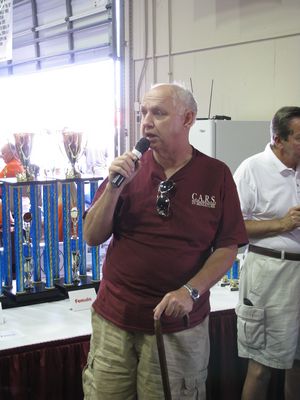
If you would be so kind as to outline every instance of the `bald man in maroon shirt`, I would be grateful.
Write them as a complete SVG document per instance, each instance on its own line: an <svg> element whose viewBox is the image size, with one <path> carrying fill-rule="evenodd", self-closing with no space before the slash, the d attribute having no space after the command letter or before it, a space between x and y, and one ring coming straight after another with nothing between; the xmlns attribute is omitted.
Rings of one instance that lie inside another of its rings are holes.
<svg viewBox="0 0 300 400"><path fill-rule="evenodd" d="M235 259L238 247L248 242L234 181L229 169L223 162L209 157L192 147L189 142L189 130L196 118L197 104L190 92L177 84L161 84L153 87L145 96L141 105L141 135L149 140L150 148L138 162L135 153L130 151L115 159L110 166L108 178L101 185L85 218L84 227L84 237L89 245L99 245L112 236L106 256L101 284L92 312L93 333L88 363L83 373L84 399L123 399L156 400L164 397L154 333L154 319L160 319L163 328L170 383L173 399L205 399L205 384L209 354L208 320L210 308L209 301L209 290L224 274L230 267ZM118 173L126 179L119 187L112 184ZM184 325L184 318L189 315L189 326Z"/></svg>

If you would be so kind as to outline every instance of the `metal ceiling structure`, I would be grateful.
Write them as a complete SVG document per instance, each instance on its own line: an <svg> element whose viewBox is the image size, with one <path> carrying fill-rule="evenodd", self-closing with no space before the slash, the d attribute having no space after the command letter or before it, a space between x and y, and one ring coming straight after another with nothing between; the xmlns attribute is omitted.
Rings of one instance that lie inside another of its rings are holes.
<svg viewBox="0 0 300 400"><path fill-rule="evenodd" d="M54 0L50 2L42 0L13 0L13 53L12 60L0 63L0 75L7 75L28 72L50 67L103 59L110 57L117 60L116 37L116 24L114 18L116 2L111 0Z"/></svg>
<svg viewBox="0 0 300 400"><path fill-rule="evenodd" d="M115 139L115 156L125 151L126 143L125 138L126 134L124 113L125 103L124 81L125 77L124 48L124 5L122 0L53 0L49 1L41 0L5 0L13 2L12 33L12 59L0 63L0 77L31 73L50 68L57 68L72 64L79 64L110 59L115 60L115 87L113 88L118 104L116 102L116 115L120 115L119 124L116 128Z"/></svg>

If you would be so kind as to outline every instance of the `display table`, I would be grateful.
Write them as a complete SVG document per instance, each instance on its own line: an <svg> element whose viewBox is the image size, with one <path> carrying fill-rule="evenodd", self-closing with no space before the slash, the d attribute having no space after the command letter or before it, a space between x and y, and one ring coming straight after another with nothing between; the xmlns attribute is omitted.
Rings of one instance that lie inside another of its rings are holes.
<svg viewBox="0 0 300 400"><path fill-rule="evenodd" d="M0 324L0 351L24 346L37 345L41 345L46 342L61 340L69 339L82 336L87 336L91 333L90 310L74 311L70 310L70 301L68 299L60 301L13 308L3 310L4 320L4 324Z"/></svg>
<svg viewBox="0 0 300 400"><path fill-rule="evenodd" d="M90 316L90 310L76 311L70 310L69 300L3 310L5 321L0 327L0 400L82 400L81 372L86 362L88 352L91 329ZM237 301L238 292L230 292L228 288L217 286L213 288L211 297L212 311L210 319L211 354L209 366L207 385L207 400L239 400L246 369L246 361L237 357L236 338L236 319L234 308ZM278 373L272 379L272 392L267 400L282 400L282 374Z"/></svg>

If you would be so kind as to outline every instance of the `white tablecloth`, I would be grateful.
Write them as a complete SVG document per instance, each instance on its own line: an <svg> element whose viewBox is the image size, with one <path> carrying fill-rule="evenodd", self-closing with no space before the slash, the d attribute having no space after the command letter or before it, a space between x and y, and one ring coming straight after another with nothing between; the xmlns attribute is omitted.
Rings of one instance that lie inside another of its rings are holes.
<svg viewBox="0 0 300 400"><path fill-rule="evenodd" d="M91 334L90 309L78 311L74 311L70 309L70 299L54 302L13 308L2 310L4 322L0 324L0 350L58 340L87 335ZM237 302L238 292L231 292L229 287L222 287L218 284L211 289L211 301L212 311L234 308Z"/></svg>

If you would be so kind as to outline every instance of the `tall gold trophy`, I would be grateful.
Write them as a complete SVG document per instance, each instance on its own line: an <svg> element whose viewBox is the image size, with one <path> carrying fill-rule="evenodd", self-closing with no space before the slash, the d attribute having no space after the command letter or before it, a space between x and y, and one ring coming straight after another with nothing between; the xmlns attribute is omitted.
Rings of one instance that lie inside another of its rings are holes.
<svg viewBox="0 0 300 400"><path fill-rule="evenodd" d="M79 268L81 257L80 258L80 253L78 247L78 236L77 232L78 218L78 211L77 207L73 207L71 210L72 232L71 241L71 245L72 267L72 283L76 284L80 282L79 273Z"/></svg>
<svg viewBox="0 0 300 400"><path fill-rule="evenodd" d="M32 281L33 273L32 247L30 233L31 224L32 220L32 215L30 212L26 212L23 217L25 233L25 239L23 244L24 258L24 286L25 290L31 290L33 287L33 279Z"/></svg>
<svg viewBox="0 0 300 400"><path fill-rule="evenodd" d="M31 155L34 133L14 133L15 145L17 154L24 168L24 172L16 175L18 181L34 181L34 175L30 171L30 155Z"/></svg>
<svg viewBox="0 0 300 400"><path fill-rule="evenodd" d="M84 140L84 136L82 132L76 132L64 129L62 132L62 134L64 149L71 165L71 169L66 172L66 178L77 178L81 176L81 174L78 170L76 166L78 160L82 154L85 146L83 142Z"/></svg>

